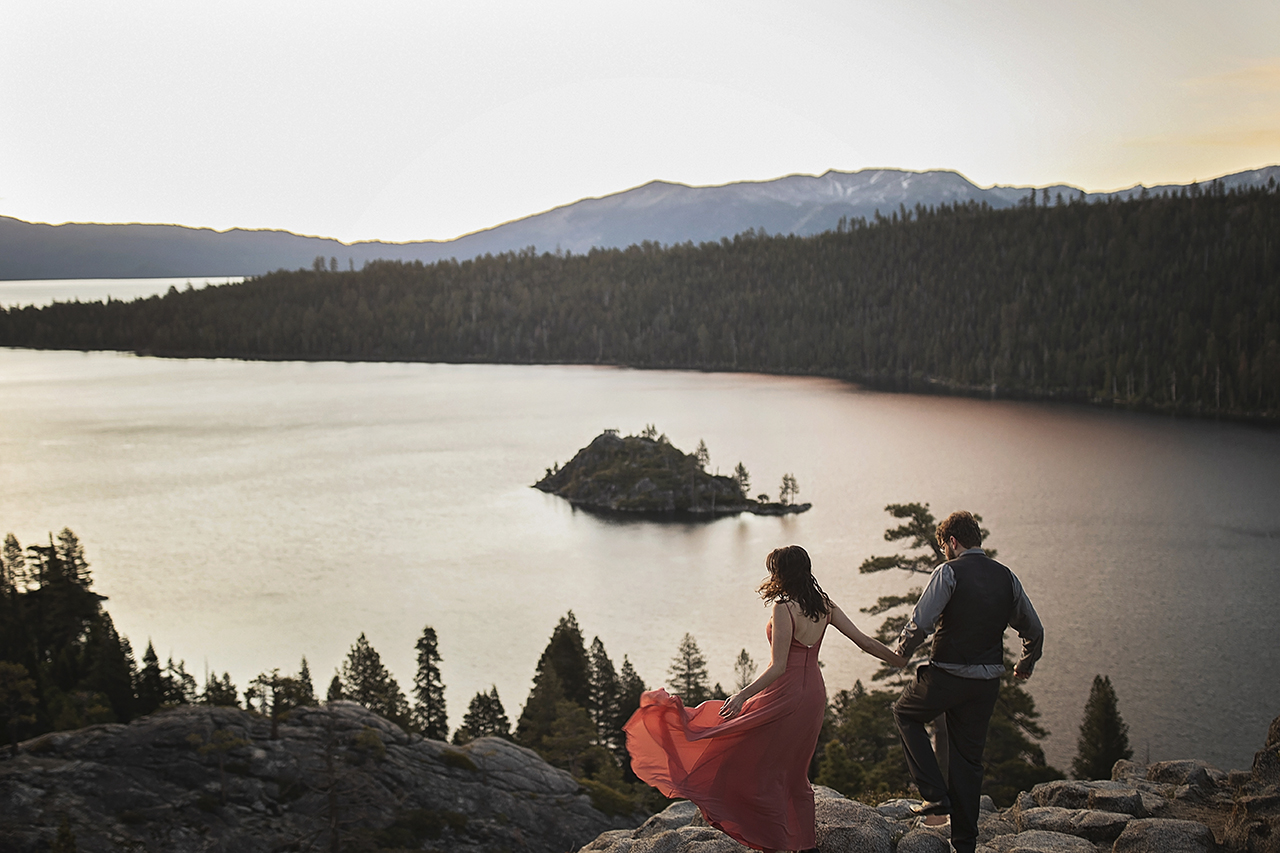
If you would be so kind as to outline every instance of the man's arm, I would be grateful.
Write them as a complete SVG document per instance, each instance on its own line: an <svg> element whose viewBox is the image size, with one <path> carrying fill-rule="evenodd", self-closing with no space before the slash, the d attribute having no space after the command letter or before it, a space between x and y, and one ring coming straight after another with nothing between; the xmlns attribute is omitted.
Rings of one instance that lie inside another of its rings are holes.
<svg viewBox="0 0 1280 853"><path fill-rule="evenodd" d="M955 589L955 576L949 564L945 563L934 570L928 583L913 611L911 618L901 631L896 651L908 660L915 651L932 631Z"/></svg>
<svg viewBox="0 0 1280 853"><path fill-rule="evenodd" d="M1016 630L1023 642L1023 653L1014 668L1015 676L1022 679L1030 678L1035 665L1042 655L1044 634L1042 623L1016 575L1010 572L1015 600L1013 611L1010 620L1010 626Z"/></svg>

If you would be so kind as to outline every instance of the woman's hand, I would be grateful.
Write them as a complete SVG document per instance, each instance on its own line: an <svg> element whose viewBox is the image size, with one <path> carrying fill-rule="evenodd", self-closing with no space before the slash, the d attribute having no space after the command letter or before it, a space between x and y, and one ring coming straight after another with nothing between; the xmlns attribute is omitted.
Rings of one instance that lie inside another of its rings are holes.
<svg viewBox="0 0 1280 853"><path fill-rule="evenodd" d="M722 718L728 720L738 715L741 711L745 701L741 690L726 700L725 700L719 713Z"/></svg>
<svg viewBox="0 0 1280 853"><path fill-rule="evenodd" d="M889 657L884 658L886 664L894 668L902 668L908 665L909 659L891 650Z"/></svg>

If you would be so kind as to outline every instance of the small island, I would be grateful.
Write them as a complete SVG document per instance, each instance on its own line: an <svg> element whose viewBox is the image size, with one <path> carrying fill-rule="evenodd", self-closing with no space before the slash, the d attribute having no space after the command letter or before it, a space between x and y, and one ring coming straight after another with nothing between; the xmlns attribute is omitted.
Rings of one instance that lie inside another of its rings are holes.
<svg viewBox="0 0 1280 853"><path fill-rule="evenodd" d="M562 467L556 464L532 487L564 498L577 507L602 512L659 517L690 517L706 519L746 512L761 515L779 515L806 512L812 504L792 502L799 489L793 474L784 474L778 502L770 502L765 494L749 498L750 478L741 462L730 477L706 472L709 454L703 441L694 454L687 454L672 445L665 435L659 435L651 424L640 435L620 436L617 430L606 429Z"/></svg>

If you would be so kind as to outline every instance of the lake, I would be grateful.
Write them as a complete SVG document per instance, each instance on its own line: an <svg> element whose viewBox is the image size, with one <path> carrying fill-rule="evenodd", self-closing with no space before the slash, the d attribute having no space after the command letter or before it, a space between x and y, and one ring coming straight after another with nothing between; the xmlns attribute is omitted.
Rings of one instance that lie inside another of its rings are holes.
<svg viewBox="0 0 1280 853"><path fill-rule="evenodd" d="M451 725L457 727L472 695L495 684L514 723L527 694L536 662L558 618L572 608L588 638L599 635L617 666L626 654L649 685L662 685L682 635L692 633L708 660L712 680L730 686L739 649L767 664L766 610L754 593L769 549L794 542L808 548L823 587L868 631L881 621L856 610L923 579L856 571L868 555L893 553L883 538L889 502L929 501L938 517L963 507L982 514L1000 558L1017 572L1047 626L1046 655L1028 685L1052 734L1045 747L1051 764L1068 769L1092 677L1111 676L1138 760L1201 757L1225 768L1248 767L1280 705L1276 610L1280 597L1280 432L1235 424L1156 417L1069 406L874 393L826 379L583 367L168 360L119 354L0 350L0 533L13 531L25 546L68 526L81 537L110 612L139 655L149 640L197 674L228 670L241 690L262 670L294 671L305 654L320 692L362 631L406 689L413 683L415 642L425 624L438 631ZM783 473L794 473L810 512L781 518L745 516L685 525L600 518L529 487L555 462L563 463L605 427L636 434L651 422L688 452L705 439L714 471L745 463L756 491L775 495ZM822 652L830 692L868 678L877 663L833 632Z"/></svg>
<svg viewBox="0 0 1280 853"><path fill-rule="evenodd" d="M191 287L197 289L213 284L239 283L244 277L186 277L164 278L21 280L0 280L0 307L46 306L55 301L101 302L110 299L126 301L165 293L171 286L181 290Z"/></svg>

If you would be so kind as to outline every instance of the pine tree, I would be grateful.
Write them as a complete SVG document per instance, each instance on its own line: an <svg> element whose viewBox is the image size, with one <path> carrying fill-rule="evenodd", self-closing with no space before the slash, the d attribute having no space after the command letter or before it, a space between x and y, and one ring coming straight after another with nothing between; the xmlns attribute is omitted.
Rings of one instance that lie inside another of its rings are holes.
<svg viewBox="0 0 1280 853"><path fill-rule="evenodd" d="M138 675L136 666L128 640L119 635L108 613L104 609L88 626L83 645L84 674L79 684L80 689L102 694L108 701L116 722L127 722L134 717L136 700L134 690Z"/></svg>
<svg viewBox="0 0 1280 853"><path fill-rule="evenodd" d="M816 778L814 783L832 788L848 796L855 796L863 791L865 775L861 765L849 759L847 748L839 739L833 739L826 745Z"/></svg>
<svg viewBox="0 0 1280 853"><path fill-rule="evenodd" d="M680 696L687 707L694 707L709 698L710 694L708 673L705 659L691 634L686 633L680 643L677 653L668 669L673 690Z"/></svg>
<svg viewBox="0 0 1280 853"><path fill-rule="evenodd" d="M343 696L362 705L371 711L403 727L409 723L408 703L398 684L382 663L379 655L362 633L352 647L341 669L341 685Z"/></svg>
<svg viewBox="0 0 1280 853"><path fill-rule="evenodd" d="M153 644L149 639L142 661L143 665L138 675L138 681L136 690L137 700L137 712L140 716L150 714L158 708L164 700L165 693L163 676Z"/></svg>
<svg viewBox="0 0 1280 853"><path fill-rule="evenodd" d="M539 749L544 738L550 733L556 717L558 703L565 700L560 680L555 668L549 666L546 670L535 677L535 681L519 718L515 735L516 741L535 750Z"/></svg>
<svg viewBox="0 0 1280 853"><path fill-rule="evenodd" d="M594 727L588 713L581 705L562 699L557 705L551 728L540 745L539 752L552 765L567 770L575 777L582 776L582 763L593 739Z"/></svg>
<svg viewBox="0 0 1280 853"><path fill-rule="evenodd" d="M200 696L200 703L215 706L239 707L237 689L231 679L229 673L224 672L221 678L215 673L210 673L207 677L205 686Z"/></svg>
<svg viewBox="0 0 1280 853"><path fill-rule="evenodd" d="M298 706L312 706L316 705L314 685L305 654L301 659L299 674L296 679L298 691Z"/></svg>
<svg viewBox="0 0 1280 853"><path fill-rule="evenodd" d="M37 706L36 684L29 676L28 670L20 664L0 660L0 720L3 724L10 743L11 753L15 758L18 754L18 733L21 727L34 723L36 719L34 712Z"/></svg>
<svg viewBox="0 0 1280 853"><path fill-rule="evenodd" d="M589 701L589 666L583 637L573 612L569 611L559 621L537 666L538 674L549 666L555 669L565 698L585 708Z"/></svg>
<svg viewBox="0 0 1280 853"><path fill-rule="evenodd" d="M88 563L85 557L84 550L76 535L68 528L64 528L59 534L54 549L67 579L84 589L88 589L91 585L91 575Z"/></svg>
<svg viewBox="0 0 1280 853"><path fill-rule="evenodd" d="M412 714L413 726L426 737L438 740L447 740L448 732L444 687L439 667L441 660L438 650L437 636L433 628L426 626L416 645L418 667L414 682L413 693L416 701Z"/></svg>
<svg viewBox="0 0 1280 853"><path fill-rule="evenodd" d="M331 702L345 699L342 688L341 678L339 674L335 673L329 685L326 695L326 701Z"/></svg>
<svg viewBox="0 0 1280 853"><path fill-rule="evenodd" d="M185 662L180 660L176 664L170 655L162 675L163 704L175 705L192 704L197 700L198 688L195 678L185 670Z"/></svg>
<svg viewBox="0 0 1280 853"><path fill-rule="evenodd" d="M1118 710L1118 700L1109 678L1101 675L1095 675L1080 728L1076 757L1072 763L1072 773L1078 779L1087 780L1110 779L1112 767L1118 760L1131 758L1133 753L1128 740L1128 726L1123 721Z"/></svg>
<svg viewBox="0 0 1280 853"><path fill-rule="evenodd" d="M472 699L463 720L463 724L454 735L453 743L458 744L465 743L475 738L491 736L511 740L510 725L495 685L488 693L480 691Z"/></svg>
<svg viewBox="0 0 1280 853"><path fill-rule="evenodd" d="M22 547L13 533L8 533L5 537L0 555L0 577L4 578L0 586L6 595L10 595L24 591L26 582L26 562Z"/></svg>
<svg viewBox="0 0 1280 853"><path fill-rule="evenodd" d="M521 744L537 749L550 732L556 718L558 701L568 700L585 710L590 701L589 663L581 632L573 612L569 611L558 623L537 665L533 685L517 725L516 738Z"/></svg>
<svg viewBox="0 0 1280 853"><path fill-rule="evenodd" d="M639 708L641 695L647 690L645 683L638 674L626 655L619 670L618 687L618 705L616 729L621 733L622 727Z"/></svg>
<svg viewBox="0 0 1280 853"><path fill-rule="evenodd" d="M598 636L593 638L589 653L589 682L590 688L588 710L597 733L597 743L612 748L619 746L617 722L619 703L619 683L617 675L601 641Z"/></svg>
<svg viewBox="0 0 1280 853"><path fill-rule="evenodd" d="M735 690L741 690L751 684L755 677L757 666L745 648L740 651L734 665L735 679Z"/></svg>

